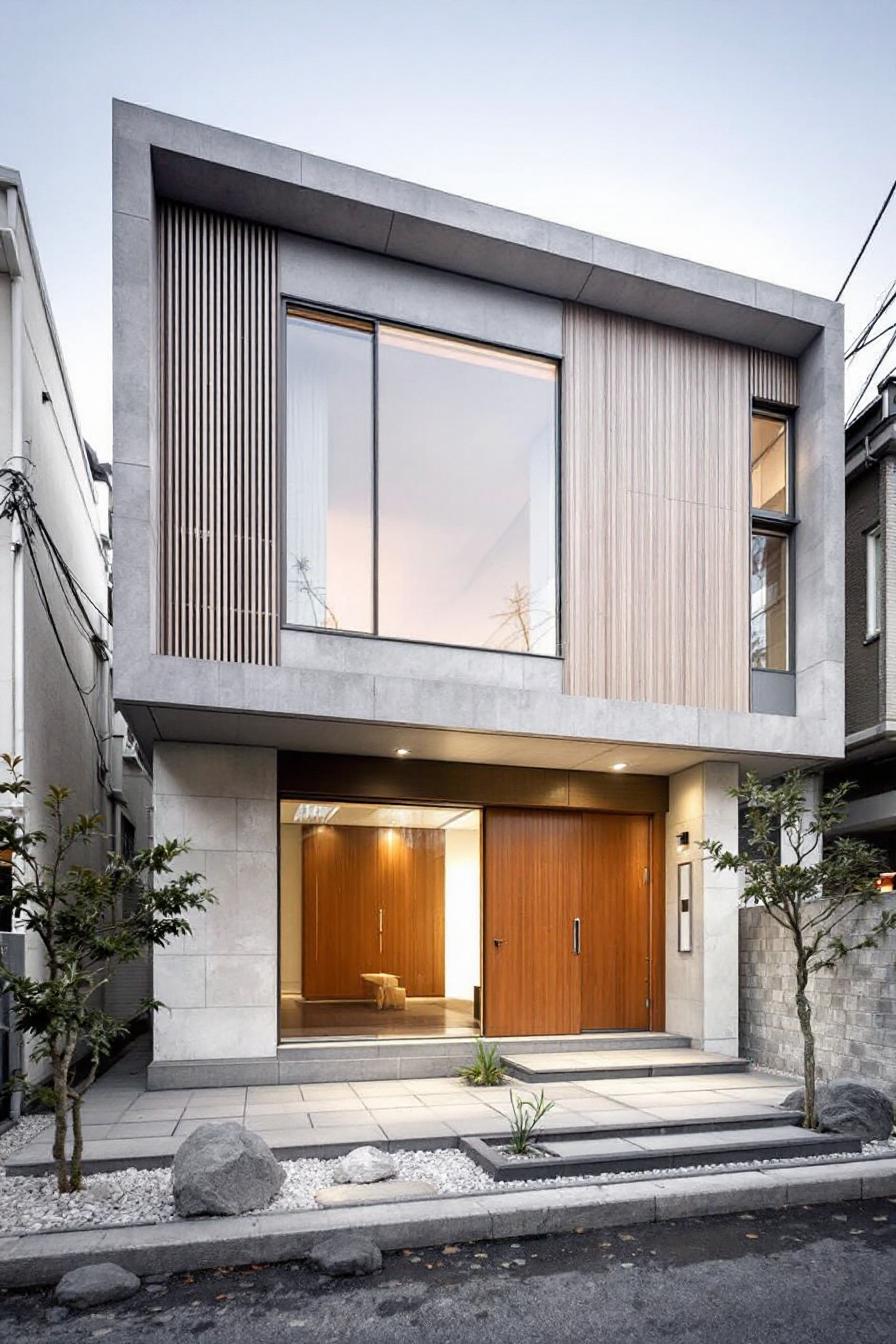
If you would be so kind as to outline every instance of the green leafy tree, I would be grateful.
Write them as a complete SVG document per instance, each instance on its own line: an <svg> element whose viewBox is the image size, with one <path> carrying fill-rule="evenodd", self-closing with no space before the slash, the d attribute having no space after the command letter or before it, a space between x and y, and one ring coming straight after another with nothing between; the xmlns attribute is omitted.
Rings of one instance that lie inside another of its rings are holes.
<svg viewBox="0 0 896 1344"><path fill-rule="evenodd" d="M808 804L805 792L806 776L795 770L776 782L763 782L750 773L732 794L744 805L748 842L739 854L730 853L718 840L705 840L702 845L718 869L743 873L742 904L760 904L790 935L794 949L795 1005L803 1040L805 1103L804 1125L816 1128L816 1067L810 984L815 972L832 967L858 949L875 947L896 925L896 909L881 909L881 893L876 884L883 862L882 854L863 840L831 833L844 821L849 783L828 790L817 804ZM872 922L863 921L860 929L852 918L873 906Z"/></svg>
<svg viewBox="0 0 896 1344"><path fill-rule="evenodd" d="M52 787L44 800L48 829L28 831L15 806L0 817L0 850L11 851L14 872L13 891L0 897L0 909L11 914L15 927L29 932L42 946L44 957L43 977L16 974L0 960L0 989L11 992L17 1024L33 1043L33 1059L50 1062L51 1078L46 1086L28 1085L28 1090L55 1110L53 1154L60 1193L82 1189L82 1094L95 1078L100 1064L116 1041L128 1033L130 1024L101 1010L101 991L120 965L136 960L150 947L191 932L186 915L203 909L214 899L197 873L172 876L172 862L189 848L183 841L169 840L125 858L111 853L100 870L77 863L77 857L103 833L100 815L67 816L68 789ZM0 784L0 793L19 804L32 790L19 771L20 758L2 755L9 777ZM140 1005L135 1016L164 1006L151 998ZM86 1076L76 1088L76 1068L86 1062ZM69 1116L72 1134L71 1157L66 1161Z"/></svg>

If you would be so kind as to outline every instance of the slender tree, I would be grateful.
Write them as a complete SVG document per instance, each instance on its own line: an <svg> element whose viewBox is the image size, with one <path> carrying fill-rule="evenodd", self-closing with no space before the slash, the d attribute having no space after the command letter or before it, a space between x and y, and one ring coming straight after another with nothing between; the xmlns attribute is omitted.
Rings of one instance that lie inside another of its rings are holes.
<svg viewBox="0 0 896 1344"><path fill-rule="evenodd" d="M28 1091L53 1108L55 1119L53 1154L60 1193L82 1188L82 1096L114 1042L128 1033L130 1023L102 1011L102 990L120 965L136 960L150 947L191 932L186 915L205 908L213 898L197 873L172 876L172 862L189 848L183 841L168 840L127 858L111 853L100 870L77 863L77 856L103 833L100 815L67 816L68 789L52 787L44 800L47 830L26 830L19 805L0 815L0 850L11 851L14 875L12 892L0 896L0 909L11 914L15 926L32 934L42 946L44 965L40 976L18 975L0 961L0 991L11 992L17 1025L32 1042L32 1059L51 1063L50 1085L26 1085ZM3 755L9 778L0 783L0 792L19 804L32 790L19 771L20 758ZM152 998L140 1004L133 1018L164 1006ZM71 1158L66 1160L69 1116L72 1133ZM78 1087L76 1070L85 1068Z"/></svg>
<svg viewBox="0 0 896 1344"><path fill-rule="evenodd" d="M883 855L863 840L835 834L846 814L846 797L852 785L840 785L826 792L818 803L806 802L806 776L796 770L769 784L750 773L732 794L744 806L747 840L740 854L731 853L719 841L708 839L702 845L717 869L743 873L742 904L760 904L774 920L789 932L794 951L794 999L803 1041L805 1127L816 1128L816 1059L810 988L814 973L837 964L858 949L875 947L896 925L896 909L883 909L877 879L883 865ZM852 919L870 910L872 921Z"/></svg>

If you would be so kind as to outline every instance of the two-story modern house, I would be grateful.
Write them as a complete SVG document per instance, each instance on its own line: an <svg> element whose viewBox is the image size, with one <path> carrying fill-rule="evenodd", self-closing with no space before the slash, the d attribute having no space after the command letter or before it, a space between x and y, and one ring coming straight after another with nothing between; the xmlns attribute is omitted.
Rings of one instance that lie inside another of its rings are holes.
<svg viewBox="0 0 896 1344"><path fill-rule="evenodd" d="M729 792L745 767L764 773L839 758L843 749L842 314L838 304L126 104L114 105L114 247L117 702L153 763L155 835L186 835L217 900L179 943L156 952L153 1085L447 1073L470 1035L578 1038L581 1032L669 1029L721 1054L737 1053L737 885L702 860L704 836L737 845L737 807Z"/></svg>

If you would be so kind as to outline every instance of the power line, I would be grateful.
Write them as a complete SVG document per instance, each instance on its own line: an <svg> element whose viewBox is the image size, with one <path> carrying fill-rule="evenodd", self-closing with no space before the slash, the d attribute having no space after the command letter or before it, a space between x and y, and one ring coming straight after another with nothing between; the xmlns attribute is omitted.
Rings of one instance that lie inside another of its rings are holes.
<svg viewBox="0 0 896 1344"><path fill-rule="evenodd" d="M878 226L896 190L896 181L895 179L871 227L836 296L835 301L839 301L858 265Z"/></svg>
<svg viewBox="0 0 896 1344"><path fill-rule="evenodd" d="M845 360L852 358L863 346L873 328L883 315L896 299L896 280L890 287L884 300L875 313L866 324L845 355Z"/></svg>
<svg viewBox="0 0 896 1344"><path fill-rule="evenodd" d="M6 497L0 506L0 517L16 518L20 524L25 546L29 556L39 600L45 612L65 667L84 709L95 744L102 775L106 775L107 767L102 740L94 723L87 697L95 691L98 677L89 688L82 687L70 659L55 618L38 561L34 545L35 533L39 534L47 547L52 567L67 607L74 620L75 627L91 647L95 656L108 657L107 644L94 629L77 589L83 589L62 557L37 509L30 483L24 473L11 467L0 468L0 483L5 487ZM71 588L74 604L66 590L67 583Z"/></svg>
<svg viewBox="0 0 896 1344"><path fill-rule="evenodd" d="M884 328L873 336L870 336L863 340L853 348L847 358L856 353L866 348L888 333L896 329L896 323Z"/></svg>
<svg viewBox="0 0 896 1344"><path fill-rule="evenodd" d="M861 390L853 403L847 416L847 424L851 421L855 412L885 359L890 350L896 343L896 331L895 329L880 358L866 379Z"/></svg>

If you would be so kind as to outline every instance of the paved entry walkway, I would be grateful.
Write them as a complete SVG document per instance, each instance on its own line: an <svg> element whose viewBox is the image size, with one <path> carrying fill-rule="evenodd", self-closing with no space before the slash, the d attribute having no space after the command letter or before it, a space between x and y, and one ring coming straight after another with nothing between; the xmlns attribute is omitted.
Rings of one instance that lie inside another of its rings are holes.
<svg viewBox="0 0 896 1344"><path fill-rule="evenodd" d="M532 1085L514 1079L501 1087L471 1088L456 1078L439 1078L148 1091L144 1088L149 1043L137 1042L91 1089L84 1102L85 1159L126 1164L129 1159L165 1159L196 1126L210 1120L233 1120L259 1133L272 1147L313 1155L323 1145L423 1141L425 1146L453 1145L458 1135L490 1135L507 1130L511 1092L531 1096ZM675 1121L690 1119L752 1118L780 1104L794 1082L759 1071L724 1074L680 1074L669 1077L621 1078L544 1083L544 1095L555 1103L550 1119L551 1129L580 1129L595 1125L624 1125L638 1120ZM20 1150L8 1165L10 1171L49 1159L49 1133Z"/></svg>

